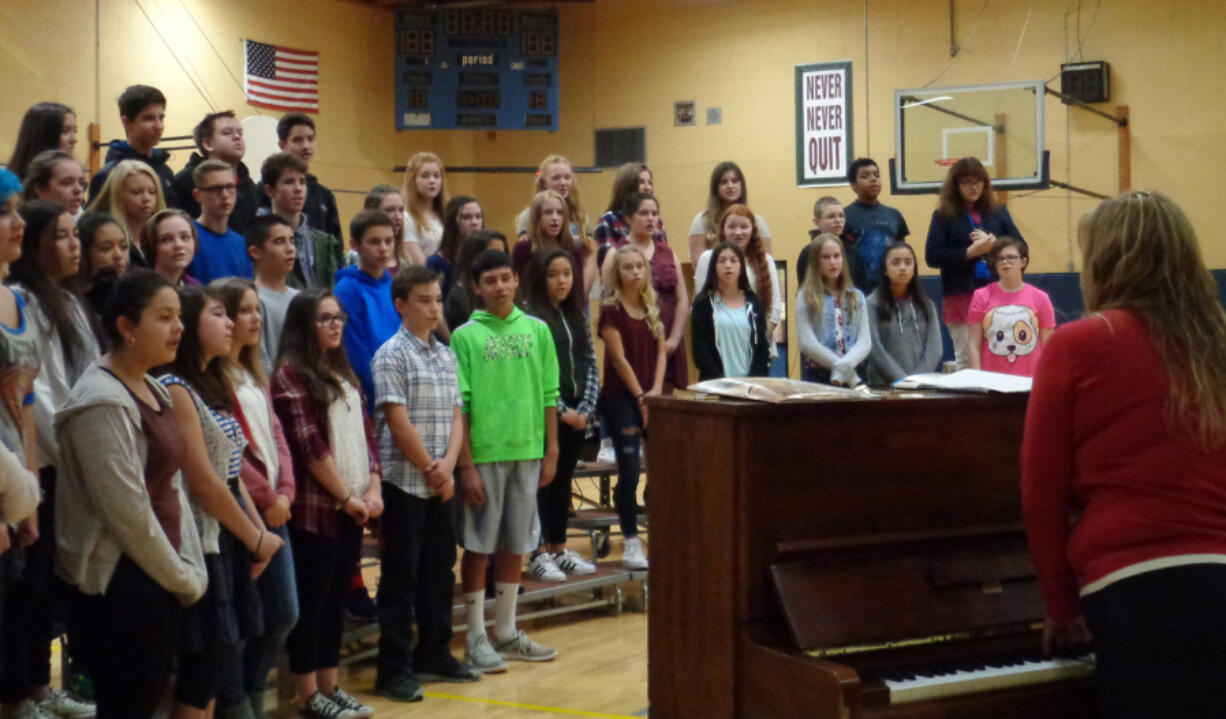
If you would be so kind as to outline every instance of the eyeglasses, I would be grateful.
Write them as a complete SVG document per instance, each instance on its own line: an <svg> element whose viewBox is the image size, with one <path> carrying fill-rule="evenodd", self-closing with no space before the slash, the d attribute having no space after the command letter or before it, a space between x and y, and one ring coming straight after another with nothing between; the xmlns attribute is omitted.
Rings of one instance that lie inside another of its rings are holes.
<svg viewBox="0 0 1226 719"><path fill-rule="evenodd" d="M344 325L348 319L348 314L344 312L342 312L335 314L321 314L316 316L316 321L319 326L328 326L334 323L338 323Z"/></svg>
<svg viewBox="0 0 1226 719"><path fill-rule="evenodd" d="M232 183L230 184L215 185L199 188L203 192L204 192L216 195L236 193L237 189L237 185Z"/></svg>
<svg viewBox="0 0 1226 719"><path fill-rule="evenodd" d="M1020 262L1021 257L1016 255L1011 255L1009 256L999 256L996 260L997 264L1011 264L1016 262Z"/></svg>

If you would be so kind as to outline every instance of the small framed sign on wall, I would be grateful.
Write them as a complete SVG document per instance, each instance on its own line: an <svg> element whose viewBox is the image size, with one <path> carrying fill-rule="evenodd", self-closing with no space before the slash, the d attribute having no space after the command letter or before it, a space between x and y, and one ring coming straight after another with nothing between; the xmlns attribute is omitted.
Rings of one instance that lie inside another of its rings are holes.
<svg viewBox="0 0 1226 719"><path fill-rule="evenodd" d="M846 184L848 167L854 158L852 136L852 69L850 60L828 63L797 65L795 69L796 137L797 186L829 186Z"/></svg>

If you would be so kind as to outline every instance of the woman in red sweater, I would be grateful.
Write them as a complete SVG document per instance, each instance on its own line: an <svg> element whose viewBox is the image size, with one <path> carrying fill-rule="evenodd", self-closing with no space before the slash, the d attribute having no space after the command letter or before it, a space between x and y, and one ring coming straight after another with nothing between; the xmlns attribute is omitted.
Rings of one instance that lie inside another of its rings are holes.
<svg viewBox="0 0 1226 719"><path fill-rule="evenodd" d="M1094 638L1103 717L1226 717L1226 475L1226 318L1187 216L1168 198L1156 192L1133 191L1104 202L1083 221L1080 241L1084 255L1081 283L1089 316L1058 329L1041 357L1029 402L1022 456L1022 499L1030 547L1046 600L1045 648L1050 650Z"/></svg>

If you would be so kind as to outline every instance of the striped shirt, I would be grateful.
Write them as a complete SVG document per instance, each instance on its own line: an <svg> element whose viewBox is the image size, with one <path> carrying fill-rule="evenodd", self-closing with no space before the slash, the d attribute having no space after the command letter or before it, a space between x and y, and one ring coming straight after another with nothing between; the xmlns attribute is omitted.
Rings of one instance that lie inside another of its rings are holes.
<svg viewBox="0 0 1226 719"><path fill-rule="evenodd" d="M240 425L232 414L208 407L194 390L181 378L171 373L157 378L163 386L179 385L187 391L194 401L201 425L205 446L213 471L228 487L232 492L237 492L237 484L242 465L242 458L247 442ZM205 554L215 554L219 552L218 540L220 529L218 522L200 506L194 493L189 491L189 502L196 520Z"/></svg>
<svg viewBox="0 0 1226 719"><path fill-rule="evenodd" d="M412 464L398 447L388 426L382 406L389 403L405 405L409 419L431 459L442 458L447 453L455 410L461 406L456 357L453 351L432 336L427 344L402 326L375 354L372 365L375 388L377 428L381 463L384 469L383 480L413 496L427 498L431 495L423 472Z"/></svg>

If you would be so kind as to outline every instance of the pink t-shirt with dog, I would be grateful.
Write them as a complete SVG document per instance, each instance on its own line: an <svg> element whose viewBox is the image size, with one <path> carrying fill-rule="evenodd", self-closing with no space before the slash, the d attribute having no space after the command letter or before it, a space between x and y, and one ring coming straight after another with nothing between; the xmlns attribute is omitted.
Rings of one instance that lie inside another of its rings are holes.
<svg viewBox="0 0 1226 719"><path fill-rule="evenodd" d="M1056 325L1052 303L1046 292L1026 283L1019 290L1012 292L1002 289L997 281L974 291L968 315L968 324L979 325L983 328L983 340L980 348L981 366L983 370L1023 376L1033 376L1041 353L1039 329L1054 329Z"/></svg>

